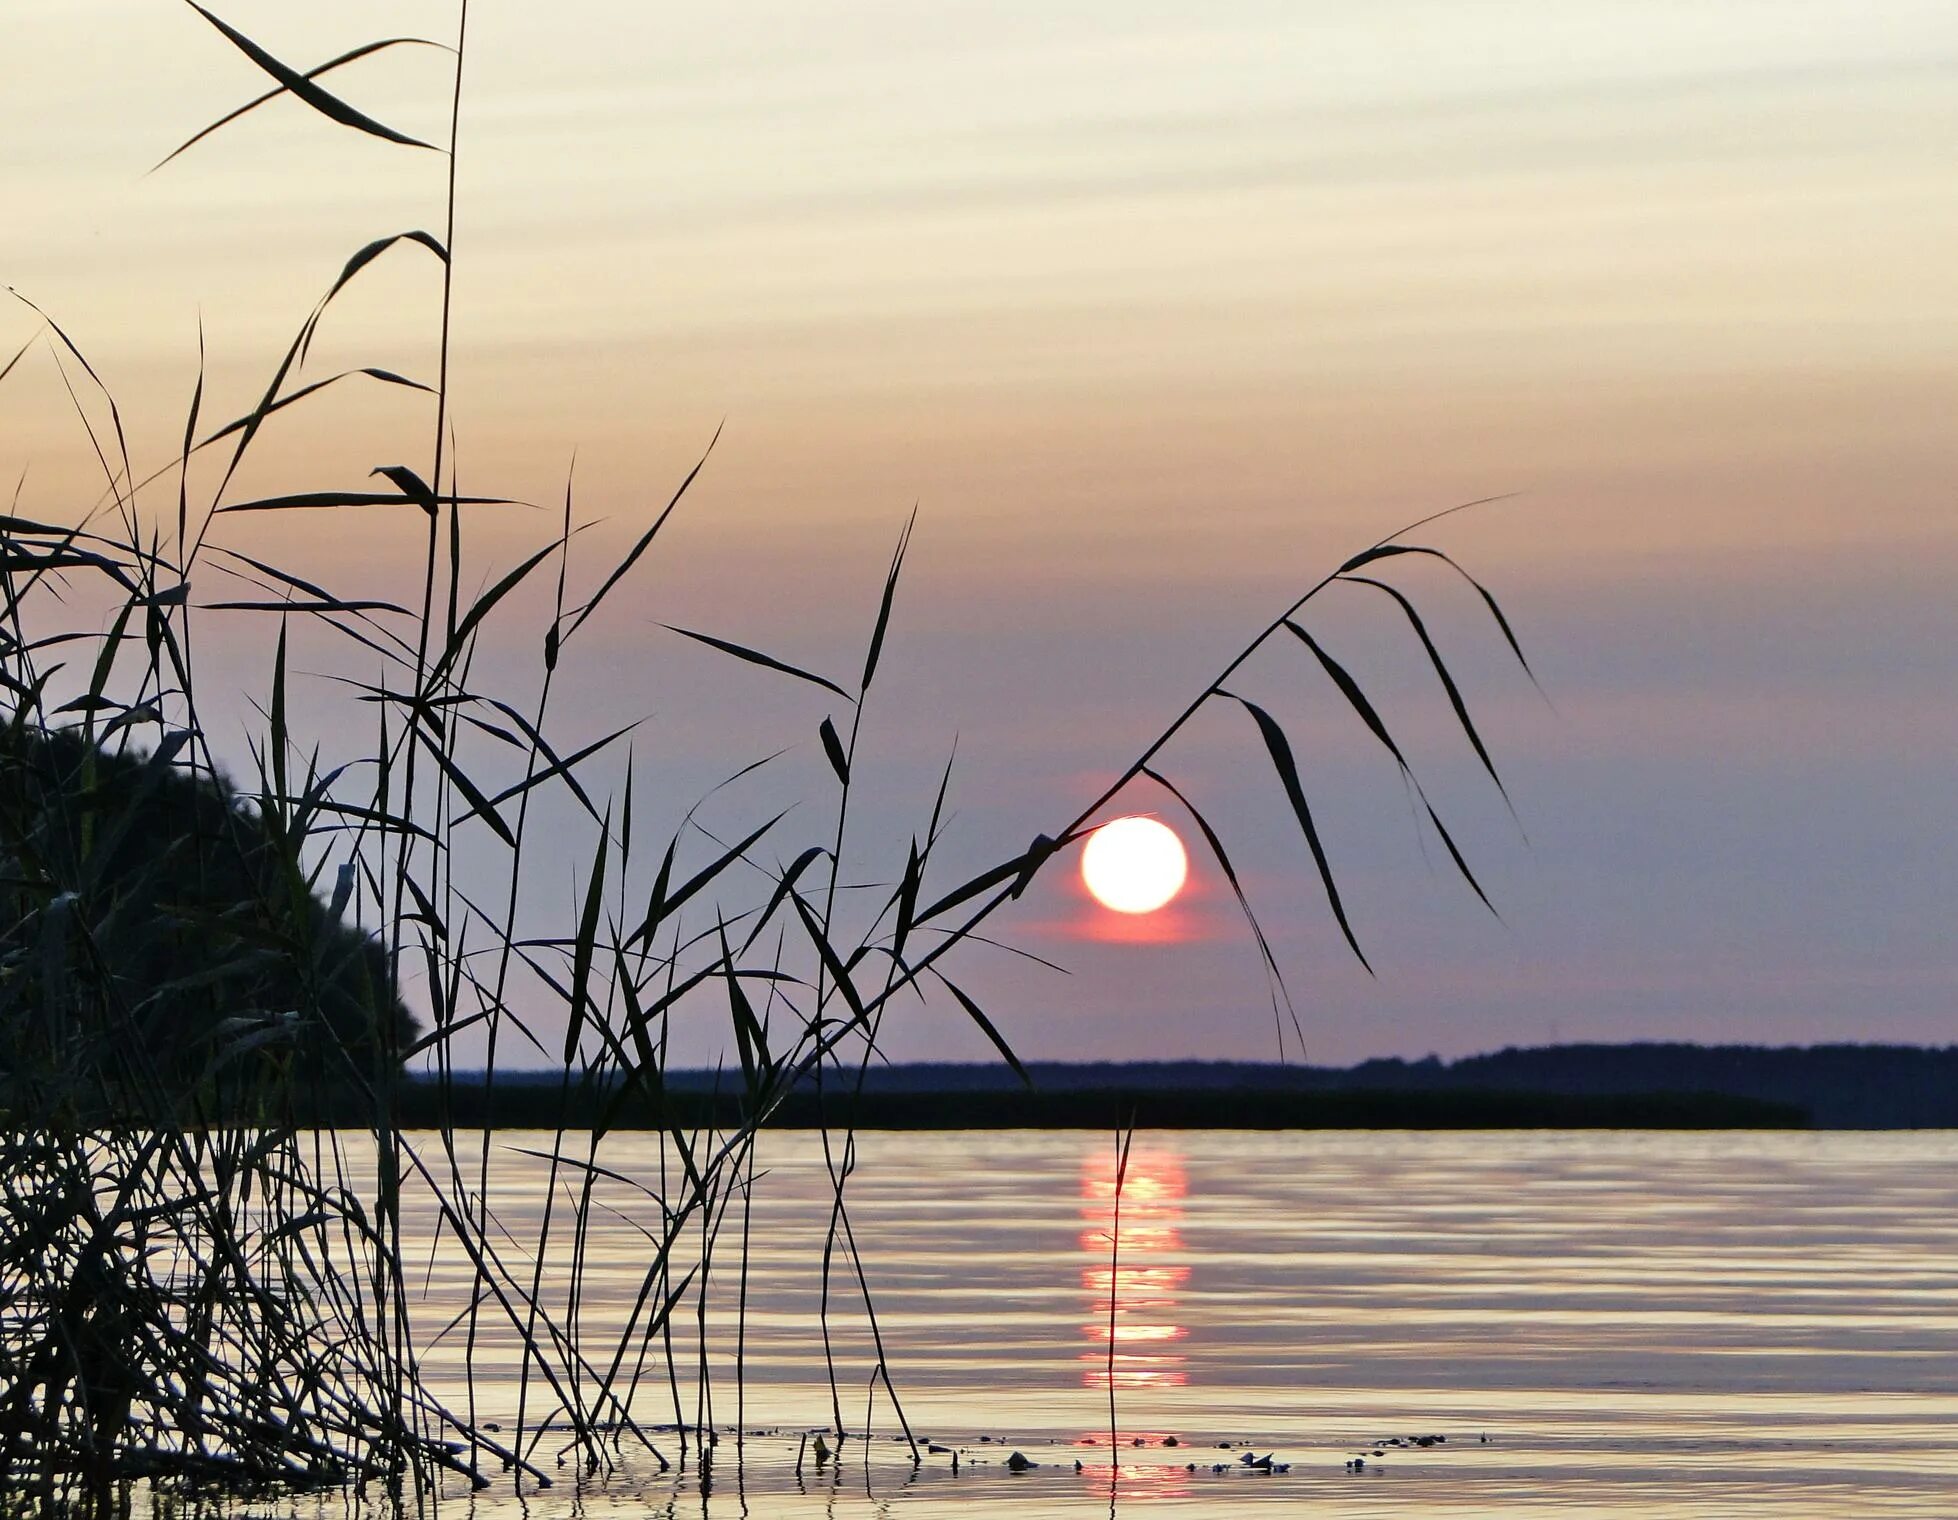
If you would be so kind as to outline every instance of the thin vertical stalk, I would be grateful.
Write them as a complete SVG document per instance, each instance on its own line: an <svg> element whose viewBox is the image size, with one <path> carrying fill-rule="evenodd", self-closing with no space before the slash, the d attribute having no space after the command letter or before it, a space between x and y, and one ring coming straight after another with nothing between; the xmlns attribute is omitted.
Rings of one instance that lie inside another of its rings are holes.
<svg viewBox="0 0 1958 1520"><path fill-rule="evenodd" d="M460 105L465 74L468 0L458 0L457 34L446 169L442 279L431 493L422 603L417 626L412 695L408 718L411 729L421 724L439 550L441 498L449 403ZM386 1223L396 1354L393 1360L396 1408L402 1407L403 1379L411 1341L405 1282L402 1275L401 1140L397 1126L401 1053L394 1021L389 1019L384 1034L387 1075L376 1114L380 1203ZM390 996L399 999L403 949L404 897L416 856L414 832L404 830L398 847L388 963ZM410 738L406 745L402 817L412 822L416 804L417 747ZM423 1475L416 1469L416 1486L419 1494Z"/></svg>
<svg viewBox="0 0 1958 1520"><path fill-rule="evenodd" d="M1107 1368L1109 1435L1111 1458L1111 1494L1118 1476L1120 1453L1117 1417L1116 1354L1118 1320L1121 1216L1127 1166L1133 1133L1133 1115L1126 1126L1118 1125L1116 1132L1112 1213L1110 1236L1110 1275Z"/></svg>

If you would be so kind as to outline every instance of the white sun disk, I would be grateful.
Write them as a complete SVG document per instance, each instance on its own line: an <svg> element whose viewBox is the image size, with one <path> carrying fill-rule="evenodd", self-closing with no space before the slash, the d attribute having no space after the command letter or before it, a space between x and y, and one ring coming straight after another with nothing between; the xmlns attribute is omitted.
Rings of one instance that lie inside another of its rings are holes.
<svg viewBox="0 0 1958 1520"><path fill-rule="evenodd" d="M1094 831L1083 850L1080 869L1083 883L1098 902L1115 911L1132 914L1150 913L1166 905L1182 889L1188 874L1188 859L1181 841L1172 829L1150 817L1130 816L1114 820Z"/></svg>

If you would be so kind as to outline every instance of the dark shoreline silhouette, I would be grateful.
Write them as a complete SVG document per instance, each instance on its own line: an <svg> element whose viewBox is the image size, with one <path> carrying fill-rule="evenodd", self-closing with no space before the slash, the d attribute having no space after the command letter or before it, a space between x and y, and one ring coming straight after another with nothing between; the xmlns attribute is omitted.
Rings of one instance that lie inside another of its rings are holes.
<svg viewBox="0 0 1958 1520"><path fill-rule="evenodd" d="M1467 1129L1522 1128L1786 1129L1806 1127L1806 1114L1796 1107L1708 1094L1609 1095L1593 1097L1495 1090L1446 1093L1405 1093L1364 1090L1313 1093L1107 1089L1094 1092L954 1091L792 1093L768 1116L768 1127L787 1128L852 1125L864 1129L1112 1129L1120 1125L1159 1129ZM614 1105L609 1094L560 1090L558 1083L508 1082L500 1076L493 1092L478 1084L454 1084L448 1097L447 1122L461 1129L629 1129L731 1127L747 1113L739 1092L669 1091L661 1101L634 1096ZM399 1119L404 1128L434 1128L443 1122L444 1107L432 1084L414 1083L404 1095ZM358 1122L361 1111L350 1106L347 1115L314 1114L313 1123Z"/></svg>
<svg viewBox="0 0 1958 1520"><path fill-rule="evenodd" d="M1110 1128L1119 1121L1160 1128L1787 1128L1878 1129L1958 1127L1958 1047L1843 1045L1782 1048L1649 1043L1515 1048L1459 1060L1374 1060L1348 1068L1223 1062L1030 1063L1031 1092L1000 1064L924 1063L881 1067L869 1073L860 1096L832 1077L825 1093L806 1086L787 1096L769 1122L784 1127L852 1123L865 1128ZM564 1080L559 1072L505 1072L487 1087L478 1074L455 1073L444 1096L433 1079L416 1079L402 1092L402 1122L413 1127L448 1120L462 1127L688 1127L735 1122L745 1110L739 1072L669 1071L659 1096Z"/></svg>

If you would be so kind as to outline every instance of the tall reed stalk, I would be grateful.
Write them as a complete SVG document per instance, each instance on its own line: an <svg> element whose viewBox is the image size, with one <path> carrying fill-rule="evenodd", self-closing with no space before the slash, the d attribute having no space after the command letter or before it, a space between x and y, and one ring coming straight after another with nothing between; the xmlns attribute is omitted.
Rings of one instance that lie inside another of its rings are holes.
<svg viewBox="0 0 1958 1520"><path fill-rule="evenodd" d="M1111 1493L1119 1475L1120 1453L1117 1407L1117 1335L1119 1322L1121 1218L1129 1156L1134 1131L1132 1120L1118 1128L1115 1136L1110 1233L1110 1282L1106 1369L1108 1397L1109 1441L1111 1456Z"/></svg>

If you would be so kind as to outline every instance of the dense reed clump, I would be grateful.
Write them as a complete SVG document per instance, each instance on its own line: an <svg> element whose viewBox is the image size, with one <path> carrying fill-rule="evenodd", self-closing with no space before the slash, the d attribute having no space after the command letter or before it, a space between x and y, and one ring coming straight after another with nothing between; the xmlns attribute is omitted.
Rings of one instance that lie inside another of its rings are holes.
<svg viewBox="0 0 1958 1520"><path fill-rule="evenodd" d="M348 129L448 160L443 229L383 233L359 248L329 282L248 413L212 427L193 395L177 460L145 475L131 465L114 401L65 327L47 318L37 339L89 399L76 405L105 471L102 499L50 517L0 516L0 885L10 922L0 928L0 1439L13 1485L45 1496L142 1477L160 1485L366 1482L424 1493L445 1469L547 1482L546 1449L600 1472L635 1447L663 1465L649 1410L664 1410L682 1455L716 1423L707 1303L735 1283L732 1404L739 1423L756 1134L790 1093L818 1089L839 1106L824 1142L834 1200L820 1262L834 1434L849 1434L829 1313L833 1278L862 1302L877 1389L909 1438L846 1197L856 1152L847 1112L894 1002L922 998L974 1023L1024 1077L1007 1041L953 974L957 954L1127 788L1146 781L1188 811L1237 897L1271 978L1274 1017L1290 998L1220 835L1165 771L1165 752L1201 710L1234 707L1250 720L1341 934L1362 959L1287 733L1265 707L1229 686L1259 649L1299 650L1388 754L1470 890L1483 893L1372 702L1303 619L1329 587L1359 585L1399 605L1479 763L1496 771L1420 611L1385 574L1439 551L1390 538L1354 556L1277 615L1073 818L955 885L937 864L952 767L901 861L870 865L867 911L840 911L863 866L851 834L863 714L890 632L911 530L898 539L855 680L838 680L714 633L675 631L820 694L828 709L812 733L833 778L832 808L820 828L779 812L711 833L692 813L663 839L648 826L632 725L568 748L555 738L554 697L578 673L585 626L651 552L703 459L600 574L572 562L579 524L568 489L555 531L491 580L472 559L474 515L500 499L459 493L449 443L450 288L466 7L453 49L456 95L446 147L417 141L352 107L321 78L411 38L368 43L304 72L194 5L273 85L206 132L286 95ZM546 1174L535 1239L508 1240L495 1210L487 1133L401 1130L404 1060L428 1068L445 1105L459 1065L485 1067L485 1085L513 1055L562 1063L565 1084L598 1095L600 1119L531 1153ZM361 489L310 486L245 499L232 485L269 419L340 383L381 385L429 415L429 469L381 464ZM420 595L405 606L227 546L233 513L390 512L421 540ZM380 258L434 258L443 274L432 379L376 363L302 380L312 342L337 296ZM739 1120L703 1130L666 1118L658 1176L623 1176L606 1163L611 1124L661 1107L672 1029L682 1017L725 1027ZM267 628L272 667L243 798L221 781L195 678L199 632L217 619ZM359 764L324 767L293 713L290 639L348 657L332 679L373 737ZM616 1215L646 1238L644 1275L629 1300L594 1314L584 1297L584 1241ZM522 698L483 684L475 657L486 629L542 599L534 687ZM451 1319L418 1324L403 1219L415 1210L470 1281ZM568 904L542 898L526 864L543 848L576 850L580 889ZM492 1412L474 1371L490 1346L508 1348L517 1366L514 1410ZM421 1360L436 1340L461 1349L465 1385L438 1399ZM323 1089L366 1133L303 1129ZM1471 581L1511 650L1517 644L1493 598ZM427 1032L404 1010L411 983Z"/></svg>
<svg viewBox="0 0 1958 1520"><path fill-rule="evenodd" d="M15 1109L0 1140L6 1206L0 1213L0 1463L10 1497L101 1502L133 1478L249 1492L273 1486L318 1487L399 1478L402 1458L437 1467L454 1459L416 1429L422 1411L400 1400L401 1374L378 1339L364 1329L345 1271L347 1234L368 1227L356 1200L316 1180L286 1133L124 1125L84 1129Z"/></svg>
<svg viewBox="0 0 1958 1520"><path fill-rule="evenodd" d="M221 777L201 775L177 760L175 743L147 755L103 749L78 730L16 722L0 732L0 962L8 967L5 998L21 1010L11 1080L57 1069L71 1061L101 1069L88 1098L114 1100L106 1080L133 1094L146 1082L215 1113L265 1093L267 1067L310 1087L376 1074L385 1049L405 1049L415 1036L415 1022L392 993L379 942L342 921L351 884L342 880L323 904L297 847L312 828L303 806L288 818L266 800L241 799ZM133 1096L98 1117L146 1117Z"/></svg>
<svg viewBox="0 0 1958 1520"><path fill-rule="evenodd" d="M54 707L22 614L38 575L85 567L141 585L141 557L78 547L90 535L61 532L62 548L35 549L29 524L6 523L6 629L0 679L12 697L0 735L0 1381L0 1495L11 1501L80 1499L97 1508L134 1478L251 1489L347 1484L455 1463L421 1428L429 1416L388 1339L373 1332L360 1283L388 1254L365 1207L289 1117L326 1084L383 1082L415 1027L392 993L379 945L342 920L346 893L318 901L298 855L306 817L265 798L249 806L197 759L191 731L176 730L145 755L127 744L134 729L155 713L157 663L139 679L150 695L129 705L94 692Z"/></svg>

